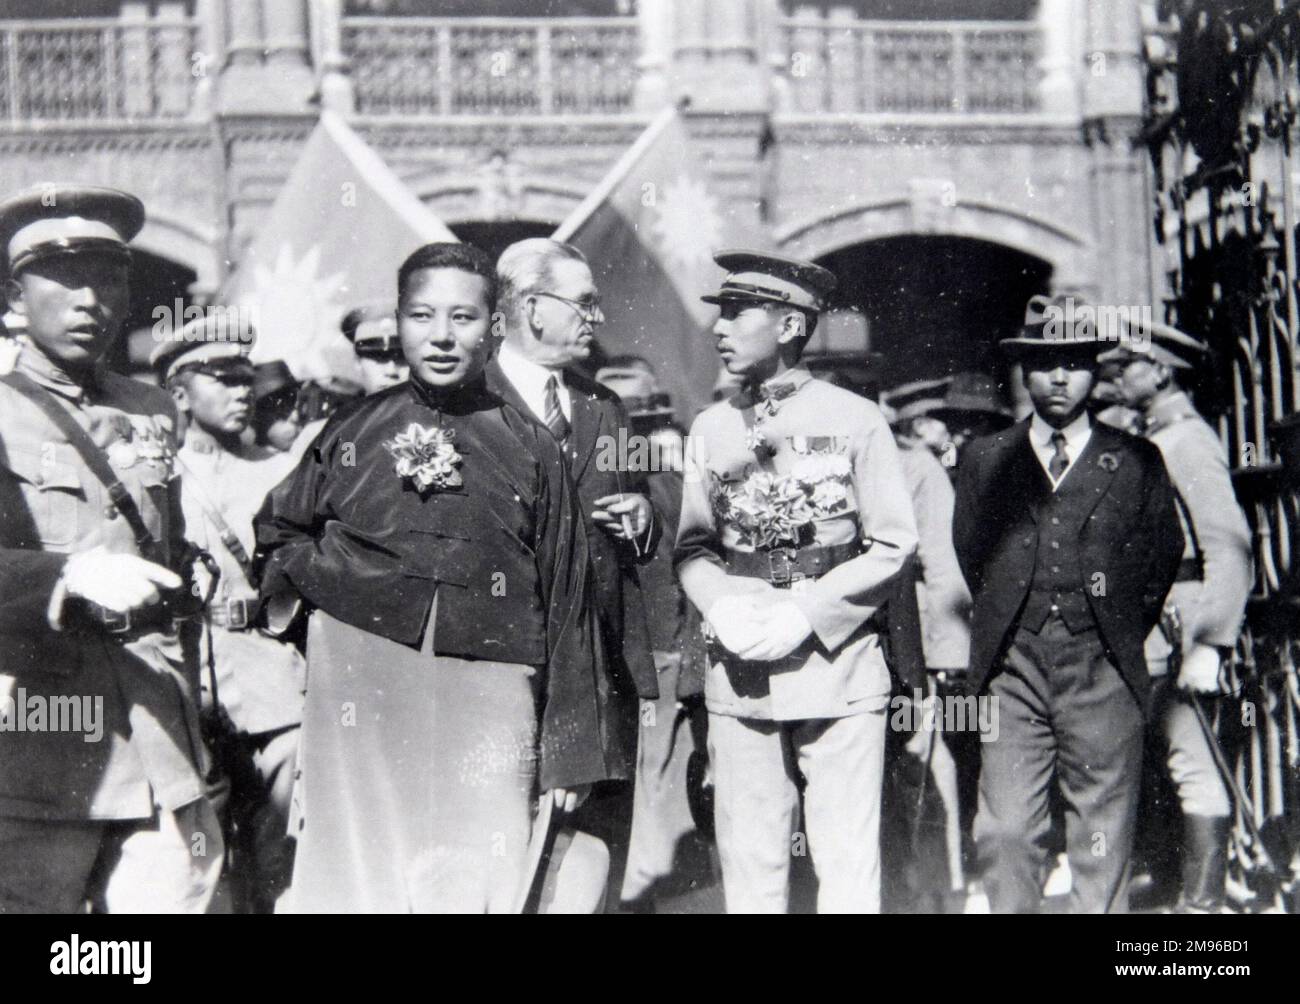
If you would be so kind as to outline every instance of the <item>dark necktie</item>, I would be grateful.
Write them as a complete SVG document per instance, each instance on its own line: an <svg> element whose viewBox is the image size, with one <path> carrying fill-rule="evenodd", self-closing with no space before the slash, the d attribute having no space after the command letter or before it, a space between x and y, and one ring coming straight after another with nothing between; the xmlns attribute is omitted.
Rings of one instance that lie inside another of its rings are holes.
<svg viewBox="0 0 1300 1004"><path fill-rule="evenodd" d="M1060 431L1052 433L1050 441L1055 450L1049 462L1049 471L1054 481L1060 481L1070 464L1070 459L1065 449L1066 437Z"/></svg>
<svg viewBox="0 0 1300 1004"><path fill-rule="evenodd" d="M570 423L565 417L561 408L558 393L558 382L556 376L552 374L546 384L544 402L544 421L556 439L561 445L565 445L570 434Z"/></svg>

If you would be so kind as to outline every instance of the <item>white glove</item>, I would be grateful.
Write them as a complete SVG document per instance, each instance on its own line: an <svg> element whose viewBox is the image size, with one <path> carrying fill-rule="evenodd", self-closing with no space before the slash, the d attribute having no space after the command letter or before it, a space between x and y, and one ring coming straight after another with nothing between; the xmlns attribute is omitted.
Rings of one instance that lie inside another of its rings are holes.
<svg viewBox="0 0 1300 1004"><path fill-rule="evenodd" d="M167 568L133 555L111 553L98 546L92 550L72 555L65 564L62 579L67 595L79 597L121 614L156 602L160 599L159 588L174 589L181 586L181 578Z"/></svg>
<svg viewBox="0 0 1300 1004"><path fill-rule="evenodd" d="M812 634L813 628L802 610L790 600L782 600L757 609L758 636L751 643L736 653L743 658L750 661L771 661L783 658L795 650Z"/></svg>
<svg viewBox="0 0 1300 1004"><path fill-rule="evenodd" d="M1220 675L1222 658L1218 649L1210 645L1196 644L1184 655L1176 686L1180 689L1196 693L1212 694L1221 692Z"/></svg>
<svg viewBox="0 0 1300 1004"><path fill-rule="evenodd" d="M752 595L729 595L720 598L712 604L706 615L706 619L721 644L734 654L740 654L744 649L753 645L759 640L761 627Z"/></svg>

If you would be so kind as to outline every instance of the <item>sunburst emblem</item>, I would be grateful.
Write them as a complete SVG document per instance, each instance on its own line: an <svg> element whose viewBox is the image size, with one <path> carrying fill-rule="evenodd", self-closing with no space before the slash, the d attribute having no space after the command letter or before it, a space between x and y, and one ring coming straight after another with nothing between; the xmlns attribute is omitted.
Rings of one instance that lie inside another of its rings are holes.
<svg viewBox="0 0 1300 1004"><path fill-rule="evenodd" d="M681 269L697 269L711 265L713 251L721 245L722 222L716 202L702 182L682 173L674 180L664 185L660 197L655 203L657 218L653 225L653 232L666 258Z"/></svg>
<svg viewBox="0 0 1300 1004"><path fill-rule="evenodd" d="M298 377L328 376L334 368L324 355L331 341L338 337L338 322L343 310L338 297L348 295L344 270L321 276L321 248L313 245L298 259L289 243L282 243L272 266L258 264L254 267L252 289L244 298L244 305L252 308L259 339L266 346L260 357L293 359L293 370Z"/></svg>

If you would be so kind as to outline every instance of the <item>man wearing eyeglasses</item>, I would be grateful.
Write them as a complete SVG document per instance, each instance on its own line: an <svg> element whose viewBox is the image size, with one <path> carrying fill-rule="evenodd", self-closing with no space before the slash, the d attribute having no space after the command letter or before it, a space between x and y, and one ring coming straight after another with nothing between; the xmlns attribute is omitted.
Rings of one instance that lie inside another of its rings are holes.
<svg viewBox="0 0 1300 1004"><path fill-rule="evenodd" d="M498 259L499 308L504 337L498 356L487 367L488 386L517 408L545 424L563 447L584 515L595 582L594 592L608 670L605 724L625 752L627 777L632 777L638 728L636 699L654 700L659 694L638 568L653 558L660 533L643 472L626 470L625 457L609 465L609 450L597 449L600 442L634 442L630 421L616 394L570 367L590 356L597 327L605 320L586 258L575 248L543 237L513 243ZM592 793L574 821L575 827L605 840L612 856L607 902L617 905L631 824L632 795L630 782L606 782Z"/></svg>

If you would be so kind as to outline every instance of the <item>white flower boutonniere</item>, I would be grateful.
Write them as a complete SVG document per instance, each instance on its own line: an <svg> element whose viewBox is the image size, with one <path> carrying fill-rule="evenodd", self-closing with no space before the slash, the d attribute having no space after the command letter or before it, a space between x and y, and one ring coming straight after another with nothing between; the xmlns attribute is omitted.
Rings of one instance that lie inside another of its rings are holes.
<svg viewBox="0 0 1300 1004"><path fill-rule="evenodd" d="M1104 470L1111 473L1115 472L1118 468L1120 464L1120 458L1115 453L1109 452L1103 452L1098 459L1099 466Z"/></svg>
<svg viewBox="0 0 1300 1004"><path fill-rule="evenodd" d="M401 477L411 479L419 491L438 490L462 486L463 478L457 469L463 459L453 446L454 430L437 427L424 427L412 422L405 431L382 444L396 460L395 471Z"/></svg>
<svg viewBox="0 0 1300 1004"><path fill-rule="evenodd" d="M746 448L754 453L761 459L771 455L775 452L767 440L762 429L758 425L747 428L746 433Z"/></svg>

